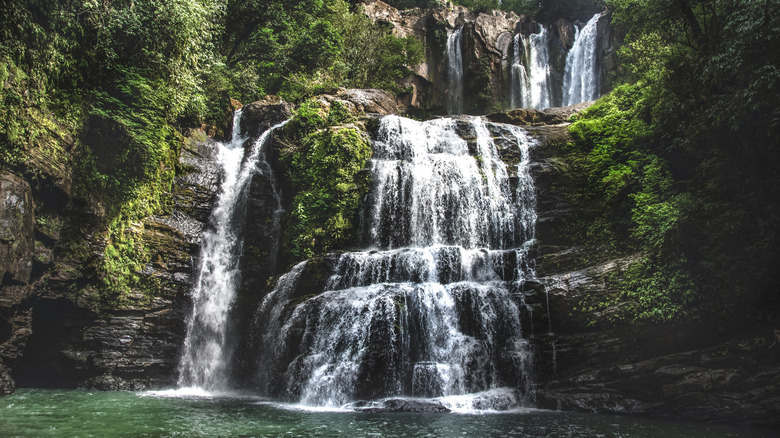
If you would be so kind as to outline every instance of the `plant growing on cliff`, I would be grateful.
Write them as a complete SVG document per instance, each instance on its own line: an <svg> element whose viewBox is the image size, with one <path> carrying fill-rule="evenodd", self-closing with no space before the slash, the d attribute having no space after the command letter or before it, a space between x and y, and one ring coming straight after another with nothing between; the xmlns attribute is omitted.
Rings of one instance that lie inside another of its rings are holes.
<svg viewBox="0 0 780 438"><path fill-rule="evenodd" d="M575 141L587 154L590 179L590 189L602 203L603 219L594 224L608 229L591 233L611 236L626 249L642 251L646 256L626 272L617 288L621 293L601 303L595 303L596 308L606 308L623 302L619 312L611 314L611 318L659 321L679 319L691 315L689 310L699 293L688 275L685 250L674 243L679 236L681 223L681 204L686 196L675 191L668 164L656 152L655 134L652 124L652 108L656 99L653 89L641 84L621 86L583 113L569 129Z"/></svg>
<svg viewBox="0 0 780 438"><path fill-rule="evenodd" d="M281 152L280 160L284 168L285 175L294 194L288 217L288 224L284 239L284 246L290 260L299 260L345 246L354 240L361 199L366 195L370 182L369 176L363 171L373 151L368 141L356 126L341 125L349 119L345 108L338 102L333 102L326 116L315 102L309 101L298 109L295 116L285 127L286 146Z"/></svg>
<svg viewBox="0 0 780 438"><path fill-rule="evenodd" d="M780 110L777 106L780 52L765 49L780 40L780 6L774 2L746 0L729 2L613 0L614 18L628 29L627 43L621 52L626 64L624 80L635 84L620 87L580 117L571 130L578 144L587 151L592 172L592 190L601 198L615 236L646 256L628 272L620 294L629 305L627 318L652 321L694 319L736 320L742 316L777 317L780 300L777 295L780 279L774 266L779 262L775 249L780 241L772 220L780 215L780 180L776 171L780 158Z"/></svg>

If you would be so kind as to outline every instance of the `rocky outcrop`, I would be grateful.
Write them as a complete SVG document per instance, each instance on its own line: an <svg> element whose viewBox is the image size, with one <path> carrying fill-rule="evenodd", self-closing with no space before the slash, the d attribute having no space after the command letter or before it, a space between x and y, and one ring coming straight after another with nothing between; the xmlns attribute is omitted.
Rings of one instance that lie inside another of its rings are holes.
<svg viewBox="0 0 780 438"><path fill-rule="evenodd" d="M23 285L27 284L31 277L34 251L34 228L35 220L31 186L24 180L14 175L6 174L0 176L0 286Z"/></svg>
<svg viewBox="0 0 780 438"><path fill-rule="evenodd" d="M400 110L395 97L386 91L375 89L339 89L334 95L321 95L317 97L317 100L324 109L329 109L334 102L339 102L349 114L356 117L368 116L375 116L393 114L398 114Z"/></svg>
<svg viewBox="0 0 780 438"><path fill-rule="evenodd" d="M277 96L267 96L261 100L251 103L243 107L240 123L240 135L245 137L252 136L256 137L269 128L291 117L293 106Z"/></svg>
<svg viewBox="0 0 780 438"><path fill-rule="evenodd" d="M0 341L0 396L14 392L15 383L11 373L28 332L26 325L29 315L26 303L30 294L29 284L31 279L34 258L36 257L34 234L35 219L32 189L26 181L16 175L6 174L0 176L0 276Z"/></svg>
<svg viewBox="0 0 780 438"><path fill-rule="evenodd" d="M90 267L90 259L101 256L105 244L96 229L102 209L86 200L69 198L57 208L39 194L45 192L45 185L31 196L40 201L41 217L34 218L34 230L25 231L25 236L34 237L34 250L24 252L33 264L22 276L9 274L0 291L3 298L15 293L13 299L0 302L3 325L0 351L5 367L0 373L0 384L7 393L15 385L37 387L91 387L103 389L137 389L170 385L175 376L188 306L186 296L192 281L192 269L202 230L207 225L219 177L212 145L202 133L185 141L179 162L179 169L169 196L173 203L168 214L149 217L132 225L131 233L144 244L150 260L137 274L152 292L131 290L126 301L109 312L98 308L93 301L96 278ZM63 249L66 234L69 247Z"/></svg>
<svg viewBox="0 0 780 438"><path fill-rule="evenodd" d="M402 80L400 85L407 88L408 92L402 96L401 102L405 107L441 112L445 110L448 83L447 72L446 46L447 36L458 28L463 27L462 54L464 71L465 107L467 113L482 113L498 108L509 108L511 89L511 66L514 61L514 36L519 33L526 35L539 32L542 26L546 28L550 37L550 64L554 95L560 97L567 52L572 47L576 31L575 24L581 28L585 23L559 18L550 23L538 23L526 16L519 16L512 12L494 11L487 13L474 13L462 6L442 5L425 10L419 9L400 11L378 0L366 2L364 10L371 19L388 23L392 28L395 35L401 37L412 36L420 40L426 47L425 62L413 67L415 75ZM602 92L611 88L611 73L619 68L617 54L622 35L611 27L609 14L604 14L599 21L599 33L597 55L601 69Z"/></svg>
<svg viewBox="0 0 780 438"><path fill-rule="evenodd" d="M590 107L595 102L586 102L565 107L559 107L549 108L542 111L527 109L515 109L490 114L484 117L492 122L501 123L505 123L535 128L568 123L571 116ZM559 126L558 130L565 135L565 132Z"/></svg>
<svg viewBox="0 0 780 438"><path fill-rule="evenodd" d="M777 428L780 409L780 399L777 395L780 373L776 365L780 355L766 348L760 337L746 335L731 337L694 327L678 327L658 326L626 331L605 331L556 336L555 341L557 369L549 375L537 393L537 402L541 408L621 414L640 414L660 418L717 423L734 423Z"/></svg>
<svg viewBox="0 0 780 438"><path fill-rule="evenodd" d="M606 309L588 305L617 294L617 281L631 265L642 259L642 254L616 254L577 234L601 214L580 188L587 186L587 172L581 165L582 156L564 146L569 142L567 118L587 104L580 106L543 111L517 110L488 115L489 120L523 125L539 142L531 149L538 206L536 261L537 284L526 288L541 290L541 296L527 292L526 301L545 317L534 316L532 343L535 349L537 380L536 403L539 408L615 414L645 415L659 418L780 428L780 371L777 366L780 351L768 349L770 330L752 327L736 332L693 324L632 324L612 317L627 303L617 302Z"/></svg>

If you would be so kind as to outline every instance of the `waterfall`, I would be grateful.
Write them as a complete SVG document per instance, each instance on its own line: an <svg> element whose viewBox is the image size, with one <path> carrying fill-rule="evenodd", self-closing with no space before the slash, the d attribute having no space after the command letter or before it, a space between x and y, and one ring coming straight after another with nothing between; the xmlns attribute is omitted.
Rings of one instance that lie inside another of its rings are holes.
<svg viewBox="0 0 780 438"><path fill-rule="evenodd" d="M448 112L451 114L459 114L463 113L463 71L462 48L462 35L463 27L460 27L448 36L447 45L448 75Z"/></svg>
<svg viewBox="0 0 780 438"><path fill-rule="evenodd" d="M574 45L567 55L563 86L563 105L566 106L597 99L600 95L600 72L597 54L598 20L602 14L595 14L582 29L578 29L575 36Z"/></svg>
<svg viewBox="0 0 780 438"><path fill-rule="evenodd" d="M527 70L526 71L527 58L526 53L528 48L522 35L519 33L514 36L513 44L514 50L513 63L511 69L511 108L525 108L531 105L530 85Z"/></svg>
<svg viewBox="0 0 780 438"><path fill-rule="evenodd" d="M211 228L203 233L197 277L191 292L192 312L187 321L187 331L180 363L178 386L183 387L194 387L209 391L227 389L227 374L232 351L227 338L228 334L229 315L240 279L238 263L242 248L241 232L244 202L249 183L256 172L267 173L271 168L260 158L264 147L273 129L284 123L265 131L254 143L245 156L244 144L247 139L239 136L241 110L237 110L234 115L232 140L228 143L217 143L218 159L221 166L222 176L220 191L210 218Z"/></svg>
<svg viewBox="0 0 780 438"><path fill-rule="evenodd" d="M539 33L524 36L518 33L514 38L514 58L511 70L511 101L512 107L540 109L544 109L553 106L551 88L552 82L549 61L549 38L546 30L542 25Z"/></svg>
<svg viewBox="0 0 780 438"><path fill-rule="evenodd" d="M387 116L379 120L371 168L374 184L366 214L369 249L340 254L320 295L304 280L307 262L301 263L280 279L258 309L258 319L263 321L263 340L260 348L259 384L271 395L278 395L312 406L341 406L359 400L374 400L395 396L434 398L454 408L498 409L527 403L532 393L532 354L523 333L522 315L527 313L521 292L526 279L534 275L526 254L534 237L535 197L529 170L529 139L520 127L485 123L477 117L459 121L448 119L419 122L396 116ZM517 165L506 165L502 154L520 159Z"/></svg>

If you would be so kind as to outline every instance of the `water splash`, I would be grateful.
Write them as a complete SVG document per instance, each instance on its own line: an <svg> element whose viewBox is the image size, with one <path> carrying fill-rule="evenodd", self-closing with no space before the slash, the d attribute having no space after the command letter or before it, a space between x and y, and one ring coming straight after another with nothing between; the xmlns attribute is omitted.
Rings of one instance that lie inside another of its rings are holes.
<svg viewBox="0 0 780 438"><path fill-rule="evenodd" d="M598 23L601 14L595 14L582 29L577 30L573 46L567 55L562 92L563 98L563 105L566 106L597 99L600 95L600 70L597 55Z"/></svg>
<svg viewBox="0 0 780 438"><path fill-rule="evenodd" d="M197 277L191 293L193 308L187 320L187 330L179 370L178 387L193 387L208 391L219 391L227 389L229 365L233 349L228 341L229 315L240 279L238 263L242 248L241 237L244 201L252 176L257 173L269 172L270 168L260 159L262 151L273 130L286 122L277 125L266 131L254 142L245 155L244 144L248 139L239 135L241 110L237 110L234 116L232 140L228 143L217 143L218 160L222 169L222 182L210 220L211 228L203 233Z"/></svg>

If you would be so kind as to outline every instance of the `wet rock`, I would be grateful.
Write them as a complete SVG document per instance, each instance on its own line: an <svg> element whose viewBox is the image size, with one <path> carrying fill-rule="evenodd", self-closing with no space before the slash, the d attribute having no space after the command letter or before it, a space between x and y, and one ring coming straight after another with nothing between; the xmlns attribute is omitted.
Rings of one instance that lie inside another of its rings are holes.
<svg viewBox="0 0 780 438"><path fill-rule="evenodd" d="M12 285L24 285L30 280L34 250L34 231L35 221L31 187L25 180L10 174L0 175L0 287Z"/></svg>
<svg viewBox="0 0 780 438"><path fill-rule="evenodd" d="M435 400L409 399L399 399L390 399L384 400L378 403L371 403L367 402L361 407L359 402L355 409L362 412L383 413L443 413L450 412L450 409L445 406L440 402Z"/></svg>
<svg viewBox="0 0 780 438"><path fill-rule="evenodd" d="M8 371L2 367L0 367L0 396L7 395L11 394L15 392L15 382L11 377Z"/></svg>
<svg viewBox="0 0 780 438"><path fill-rule="evenodd" d="M111 375L102 375L88 379L83 385L85 388L109 391L138 391L150 389L150 384L136 380L126 380L122 378Z"/></svg>
<svg viewBox="0 0 780 438"><path fill-rule="evenodd" d="M513 124L526 127L539 127L549 125L557 125L567 123L571 116L584 110L592 106L594 102L586 102L565 107L556 107L543 110L525 109L514 109L490 114L484 117L492 122Z"/></svg>
<svg viewBox="0 0 780 438"><path fill-rule="evenodd" d="M292 113L293 105L276 96L267 96L260 100L249 104L243 107L240 123L240 135L256 137L271 127L291 117Z"/></svg>
<svg viewBox="0 0 780 438"><path fill-rule="evenodd" d="M576 31L574 25L570 22L562 18L560 18L553 23L553 31L560 41L563 48L568 51L573 47Z"/></svg>

